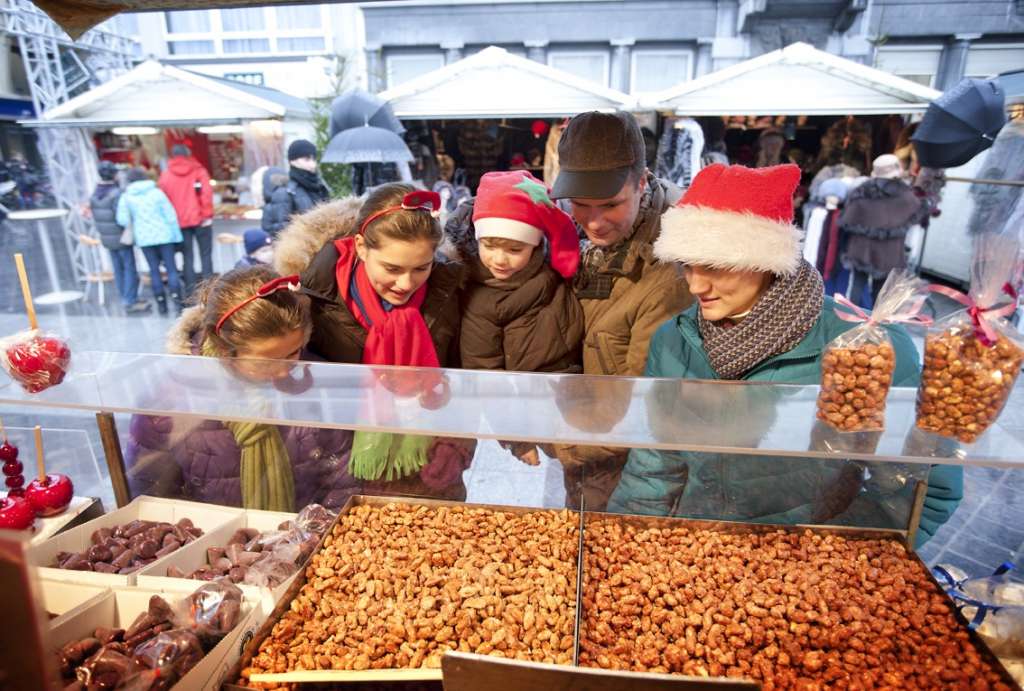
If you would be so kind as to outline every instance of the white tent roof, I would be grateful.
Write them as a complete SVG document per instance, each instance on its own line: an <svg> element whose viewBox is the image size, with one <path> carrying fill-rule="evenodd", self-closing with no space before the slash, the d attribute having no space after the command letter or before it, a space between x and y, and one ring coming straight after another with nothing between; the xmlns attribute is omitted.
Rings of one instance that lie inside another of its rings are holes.
<svg viewBox="0 0 1024 691"><path fill-rule="evenodd" d="M311 118L308 106L303 101L272 89L255 87L188 71L150 59L120 76L43 113L39 120L27 124L44 127L65 126L88 127L105 127L121 125L187 126L192 125L233 124L251 120L280 119L287 116L307 120Z"/></svg>
<svg viewBox="0 0 1024 691"><path fill-rule="evenodd" d="M818 50L806 43L795 43L786 47L720 70L649 96L645 104L647 108L674 112L679 115L865 115L922 112L940 92L880 70Z"/></svg>
<svg viewBox="0 0 1024 691"><path fill-rule="evenodd" d="M630 99L626 94L529 59L514 55L499 47L491 46L478 53L383 92L377 95L390 104L398 117L406 119L442 119L516 117L551 117L570 116L588 110L616 110L626 108Z"/></svg>

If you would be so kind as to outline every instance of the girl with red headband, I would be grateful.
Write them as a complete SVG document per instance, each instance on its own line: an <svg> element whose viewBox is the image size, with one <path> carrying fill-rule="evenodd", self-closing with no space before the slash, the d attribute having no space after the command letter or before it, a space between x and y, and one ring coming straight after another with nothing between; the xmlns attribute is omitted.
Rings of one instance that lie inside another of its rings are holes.
<svg viewBox="0 0 1024 691"><path fill-rule="evenodd" d="M302 274L302 291L312 299L313 331L309 346L317 355L334 362L405 366L424 368L458 367L458 339L460 320L458 293L463 273L461 265L442 262L434 256L443 235L438 219L440 201L436 193L420 191L404 183L385 184L369 194L353 221L345 222L344 201L323 206L295 219L281 237L284 244L292 243L294 234L315 235L330 232L330 237ZM369 491L462 500L466 496L461 473L470 465L474 443L412 435L358 432L355 437L349 473L372 484ZM418 396L425 406L435 405L444 388L440 375L429 380L398 377L381 382L400 397Z"/></svg>
<svg viewBox="0 0 1024 691"><path fill-rule="evenodd" d="M134 416L131 421L126 456L127 475L132 492L263 510L296 511L314 501L336 509L362 488L347 472L352 433L347 431L162 416ZM298 276L279 277L270 267L260 266L234 270L200 287L197 305L186 310L168 334L167 350L172 354L195 355L224 358L224 365L241 378L257 381L272 380L280 389L304 388L309 382L293 378L294 360L309 358L303 353L312 329L309 299L298 292Z"/></svg>

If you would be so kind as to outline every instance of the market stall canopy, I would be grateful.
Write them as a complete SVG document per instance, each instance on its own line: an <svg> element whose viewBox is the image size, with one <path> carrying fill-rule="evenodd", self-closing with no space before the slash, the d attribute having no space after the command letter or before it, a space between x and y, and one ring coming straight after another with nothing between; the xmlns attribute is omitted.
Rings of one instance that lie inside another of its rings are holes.
<svg viewBox="0 0 1024 691"><path fill-rule="evenodd" d="M939 96L940 92L912 81L819 50L806 43L795 43L786 47L720 70L649 96L641 105L647 108L689 116L712 115L867 115L923 112L931 101Z"/></svg>
<svg viewBox="0 0 1024 691"><path fill-rule="evenodd" d="M630 98L626 94L529 59L512 54L499 47L491 46L476 54L409 81L379 94L380 98L389 103L397 116L402 119L460 119L518 117L564 117L590 110L619 110L628 108Z"/></svg>
<svg viewBox="0 0 1024 691"><path fill-rule="evenodd" d="M239 124L247 121L276 120L287 118L310 120L312 116L308 104L303 100L275 90L196 73L150 59L120 76L43 113L39 119L22 123L37 127L110 127L122 125L161 126L177 126Z"/></svg>

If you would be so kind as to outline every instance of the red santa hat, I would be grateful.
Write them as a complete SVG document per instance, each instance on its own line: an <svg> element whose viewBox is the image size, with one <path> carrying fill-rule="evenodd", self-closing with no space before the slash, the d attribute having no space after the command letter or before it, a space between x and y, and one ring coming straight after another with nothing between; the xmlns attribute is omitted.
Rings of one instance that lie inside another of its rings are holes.
<svg viewBox="0 0 1024 691"><path fill-rule="evenodd" d="M537 247L545 236L548 240L551 266L565 278L573 277L579 264L579 242L576 227L572 217L557 207L550 197L550 191L542 182L526 171L489 172L482 176L474 203L473 220L476 238L500 238L519 241Z"/></svg>
<svg viewBox="0 0 1024 691"><path fill-rule="evenodd" d="M654 245L654 254L660 261L706 266L719 269L761 271L781 275L792 275L799 268L802 232L793 225L793 194L801 178L800 168L792 164L753 169L737 165L714 164L700 171L679 203L662 215L660 236Z"/></svg>

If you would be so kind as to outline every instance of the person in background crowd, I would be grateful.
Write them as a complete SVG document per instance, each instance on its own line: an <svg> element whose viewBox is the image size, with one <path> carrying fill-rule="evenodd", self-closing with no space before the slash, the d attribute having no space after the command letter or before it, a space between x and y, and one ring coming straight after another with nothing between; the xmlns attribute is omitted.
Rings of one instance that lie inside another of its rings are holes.
<svg viewBox="0 0 1024 691"><path fill-rule="evenodd" d="M526 171L486 173L481 179L476 199L462 206L445 226L446 235L468 266L468 281L461 298L462 318L459 346L462 368L531 372L566 373L581 371L580 361L584 326L583 312L569 282L579 263L579 243L573 219L550 201L548 187ZM540 464L535 443L516 442L502 444L530 466Z"/></svg>
<svg viewBox="0 0 1024 691"><path fill-rule="evenodd" d="M834 314L835 303L823 294L822 280L816 269L801 257L800 232L793 224L792 194L801 177L798 167L789 164L757 170L736 166L715 165L702 170L678 206L665 213L654 255L665 263L677 263L698 303L659 327L651 341L645 376L705 380L735 380L814 385L820 382L823 350L835 337L855 326ZM620 482L609 502L610 511L784 524L841 521L844 508L821 502L830 488L847 479L842 471L846 462L636 449L631 452ZM926 540L951 516L962 497L962 467L944 465L931 468L918 542ZM894 386L917 386L919 376L917 351L905 328L886 325L895 350Z"/></svg>
<svg viewBox="0 0 1024 691"><path fill-rule="evenodd" d="M757 168L767 167L781 164L783 152L786 142L785 136L780 129L773 128L769 128L762 131L758 139L758 151L756 165Z"/></svg>
<svg viewBox="0 0 1024 691"><path fill-rule="evenodd" d="M292 142L288 149L289 170L287 183L273 188L273 178L271 184L270 200L263 208L262 229L274 238L287 225L293 216L305 213L317 205L327 201L330 197L330 191L317 171L317 149L311 141L301 139ZM264 194L267 194L267 175L273 176L273 168L264 175Z"/></svg>
<svg viewBox="0 0 1024 691"><path fill-rule="evenodd" d="M171 148L172 157L166 169L160 176L158 185L170 201L176 213L184 241L183 254L183 274L186 294L191 294L200 280L205 280L213 275L212 248L213 200L210 173L192 156L189 147L178 143ZM201 272L197 279L194 253L196 244L199 249Z"/></svg>
<svg viewBox="0 0 1024 691"><path fill-rule="evenodd" d="M272 238L265 232L260 229L248 229L243 234L243 239L245 251L245 255L236 263L235 268L241 268L250 266L269 265L273 264L273 253Z"/></svg>
<svg viewBox="0 0 1024 691"><path fill-rule="evenodd" d="M168 306L160 266L164 266L171 298L175 303L178 315L183 308L182 288L174 258L174 246L183 240L174 209L167 197L142 168L133 168L128 172L127 179L128 185L118 202L116 221L121 226L131 225L134 243L141 248L148 264L152 281L151 285L160 315L168 314Z"/></svg>
<svg viewBox="0 0 1024 691"><path fill-rule="evenodd" d="M434 213L441 204L437 195L403 183L388 183L373 190L353 215L353 200L345 199L323 205L296 217L275 242L275 265L301 268L302 291L312 299L313 332L308 346L313 353L331 362L410 366L424 368L457 367L460 314L458 295L463 279L463 266L434 258L443 233ZM353 476L367 481L368 492L430 497L464 501L467 491L461 475L472 459L476 442L411 435L356 433L350 470ZM438 373L381 378L381 384L402 398L430 407L442 404L446 385ZM309 260L311 246L320 247Z"/></svg>
<svg viewBox="0 0 1024 691"><path fill-rule="evenodd" d="M125 228L117 223L117 213L121 190L116 180L117 169L114 163L107 161L101 161L98 166L99 181L90 199L89 209L101 242L109 253L113 270L115 286L126 313L135 314L151 311L151 303L138 299L139 279L135 260L133 240L125 235Z"/></svg>
<svg viewBox="0 0 1024 691"><path fill-rule="evenodd" d="M132 492L261 510L294 512L313 502L338 510L350 495L360 493L360 485L346 472L353 433L340 430L207 420L198 422L187 417L139 416L132 417L126 451L127 475ZM200 286L196 306L187 309L168 334L167 351L173 354L229 358L224 365L244 380L271 381L286 390L293 383L291 361L308 358L303 350L312 330L309 299L292 289L268 266L235 269ZM279 288L262 297L256 297L262 286Z"/></svg>
<svg viewBox="0 0 1024 691"><path fill-rule="evenodd" d="M842 260L844 266L852 272L847 297L856 304L869 307L873 304L886 278L893 269L901 269L907 267L906 236L912 227L922 222L928 215L928 207L901 178L903 171L898 158L892 154L884 154L874 159L871 178L850 191L840 218L840 228L845 238ZM870 299L864 294L870 289Z"/></svg>
<svg viewBox="0 0 1024 691"><path fill-rule="evenodd" d="M650 337L660 324L689 305L692 299L684 283L678 280L675 268L655 261L651 247L659 236L661 215L680 197L680 189L657 178L647 170L645 141L634 117L627 113L586 112L571 119L557 144L560 168L551 196L569 201L571 213L583 233L581 264L574 281L574 290L584 312L583 373L598 375L640 376L643 371ZM585 492L587 508L601 511L616 484L627 456L624 449L559 445L555 450L564 469L568 505L576 507Z"/></svg>

